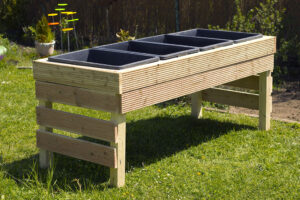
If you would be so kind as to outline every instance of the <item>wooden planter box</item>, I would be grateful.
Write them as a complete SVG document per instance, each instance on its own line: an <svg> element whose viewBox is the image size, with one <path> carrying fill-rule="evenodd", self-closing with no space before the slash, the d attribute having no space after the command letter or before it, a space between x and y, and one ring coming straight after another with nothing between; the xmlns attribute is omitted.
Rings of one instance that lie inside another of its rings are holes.
<svg viewBox="0 0 300 200"><path fill-rule="evenodd" d="M51 152L55 152L107 166L111 168L111 184L118 187L125 185L125 171L126 121L125 116L128 112L148 106L186 95L192 94L192 115L198 118L202 116L201 105L202 100L254 109L259 109L259 128L267 131L270 127L270 114L272 107L271 95L272 87L272 79L271 75L274 65L274 54L276 50L276 37L264 36L263 38L181 57L121 70L113 70L66 64L50 62L46 59L34 60L33 71L36 82L36 98L41 102L37 109L37 123L41 126L37 132L37 145L40 149L40 167L48 167L51 160ZM52 109L52 102L60 103L110 112L112 113L111 122ZM59 129L110 142L110 146L101 145L52 133L52 128ZM253 93L241 92L229 89L214 88L221 85L226 85L258 91Z"/></svg>

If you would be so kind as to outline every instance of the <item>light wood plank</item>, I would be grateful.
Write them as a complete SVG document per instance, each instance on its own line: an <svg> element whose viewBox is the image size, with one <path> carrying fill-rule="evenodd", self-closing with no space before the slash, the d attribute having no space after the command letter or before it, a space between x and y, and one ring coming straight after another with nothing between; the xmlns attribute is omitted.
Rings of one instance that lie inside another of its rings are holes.
<svg viewBox="0 0 300 200"><path fill-rule="evenodd" d="M108 71L98 70L98 68L81 66L52 62L47 61L43 59L44 60L37 60L33 62L33 73L35 80L47 82L57 83L61 84L90 89L98 90L106 92L120 93L119 82L119 74L114 72L114 70Z"/></svg>
<svg viewBox="0 0 300 200"><path fill-rule="evenodd" d="M117 187L121 187L125 185L125 174L126 154L126 115L121 114L117 113L112 113L111 117L111 121L117 124L118 124L118 138L117 142L113 143L111 143L111 146L116 148L117 156L117 168L115 169L111 168L110 171L110 184L113 186Z"/></svg>
<svg viewBox="0 0 300 200"><path fill-rule="evenodd" d="M272 82L271 71L268 71L261 73L259 77L259 128L262 130L269 130L270 128L270 123L272 108L272 100L271 96L272 88Z"/></svg>
<svg viewBox="0 0 300 200"><path fill-rule="evenodd" d="M39 167L44 169L50 167L53 163L53 153L44 149L40 148L39 151ZM49 109L52 109L52 102L48 101L39 100L39 106ZM39 126L39 129L45 131L51 132L54 130L50 127L44 126Z"/></svg>
<svg viewBox="0 0 300 200"><path fill-rule="evenodd" d="M202 73L197 74L179 79L174 80L159 84L137 90L125 93L121 95L121 100L122 104L121 113L125 113L141 108L169 100L182 96L187 95L206 89L221 85L235 80L244 78L250 76L255 75L264 71L273 69L274 63L274 55L264 57L233 65Z"/></svg>
<svg viewBox="0 0 300 200"><path fill-rule="evenodd" d="M106 166L112 168L116 168L116 149L114 148L98 144L69 137L41 130L37 130L37 145L39 148L46 149L50 151L58 153L79 159L88 161Z"/></svg>
<svg viewBox="0 0 300 200"><path fill-rule="evenodd" d="M216 88L211 88L213 89L209 89L202 91L202 100L222 104L234 106L247 108L252 109L258 109L259 101L259 95L257 94L243 92L231 90Z"/></svg>
<svg viewBox="0 0 300 200"><path fill-rule="evenodd" d="M198 119L202 118L203 113L202 102L202 93L201 91L199 92L193 93L191 96L191 116L195 117L194 118Z"/></svg>
<svg viewBox="0 0 300 200"><path fill-rule="evenodd" d="M214 70L219 68L254 59L273 54L276 52L276 38L274 37L265 36L263 38L229 46L185 56L164 61L159 61L155 66L151 66L129 69L122 72L121 78L122 82L121 84L123 93L145 87L189 76L210 70Z"/></svg>
<svg viewBox="0 0 300 200"><path fill-rule="evenodd" d="M68 86L57 84L36 81L36 98L44 100L76 106L94 109L112 112L119 112L120 108L120 95L103 94L96 91L75 87Z"/></svg>
<svg viewBox="0 0 300 200"><path fill-rule="evenodd" d="M41 107L36 107L37 119L37 123L40 125L62 130L67 131L73 132L79 134L93 138L102 140L110 142L115 142L117 138L117 126L113 123L109 121L102 120L65 112Z"/></svg>
<svg viewBox="0 0 300 200"><path fill-rule="evenodd" d="M224 85L228 86L232 86L246 89L255 90L259 90L259 76L255 75L256 76L252 76L241 79L231 82L224 84Z"/></svg>

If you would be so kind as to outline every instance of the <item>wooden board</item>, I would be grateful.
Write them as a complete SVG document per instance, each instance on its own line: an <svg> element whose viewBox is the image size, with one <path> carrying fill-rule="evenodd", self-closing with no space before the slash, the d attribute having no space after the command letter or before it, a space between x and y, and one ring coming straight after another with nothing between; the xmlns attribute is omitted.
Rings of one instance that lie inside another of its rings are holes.
<svg viewBox="0 0 300 200"><path fill-rule="evenodd" d="M65 136L41 130L37 130L37 147L40 148L45 149L49 151L59 153L68 156L88 161L106 166L112 168L117 168L116 161L116 150L115 148L102 145L90 142L72 138Z"/></svg>
<svg viewBox="0 0 300 200"><path fill-rule="evenodd" d="M113 70L109 71L100 70L97 68L91 67L87 67L75 65L64 64L62 63L50 62L44 59L33 62L33 71L34 79L40 81L56 83L73 86L91 89L98 90L103 92L114 93L120 93L119 82L119 74L114 72Z"/></svg>
<svg viewBox="0 0 300 200"><path fill-rule="evenodd" d="M156 66L141 67L137 69L129 69L126 71L122 72L121 78L122 82L121 84L123 93L145 87L165 82L172 80L189 76L203 72L216 69L223 67L250 60L273 54L276 52L276 37L269 37L265 36L263 38L229 46L185 56L164 61L160 61Z"/></svg>
<svg viewBox="0 0 300 200"><path fill-rule="evenodd" d="M246 89L255 90L259 90L259 76L255 75L256 76L252 76L241 79L228 83L224 84L224 85L228 86L232 86Z"/></svg>
<svg viewBox="0 0 300 200"><path fill-rule="evenodd" d="M104 94L96 91L75 87L68 86L57 84L36 81L36 98L38 99L47 100L53 102L61 103L71 105L82 107L95 109L100 110L114 112L119 112L120 108L120 96L116 95Z"/></svg>
<svg viewBox="0 0 300 200"><path fill-rule="evenodd" d="M211 88L213 89L209 89L202 91L202 99L205 101L222 104L234 106L247 108L252 109L257 109L258 111L259 105L259 95L257 94L243 92L231 90L216 88Z"/></svg>
<svg viewBox="0 0 300 200"><path fill-rule="evenodd" d="M115 142L117 139L117 126L113 122L92 118L84 116L65 112L46 108L40 107L36 108L37 119L37 123L40 125L53 128L76 133L93 138L102 140L110 142Z"/></svg>
<svg viewBox="0 0 300 200"><path fill-rule="evenodd" d="M260 73L265 71L272 70L274 65L274 55L264 57L260 58L237 64L202 73L197 74L179 79L174 80L167 82L144 88L125 93L121 95L121 101L122 105L121 112L124 113L148 106L190 94L206 89L221 85L230 82Z"/></svg>

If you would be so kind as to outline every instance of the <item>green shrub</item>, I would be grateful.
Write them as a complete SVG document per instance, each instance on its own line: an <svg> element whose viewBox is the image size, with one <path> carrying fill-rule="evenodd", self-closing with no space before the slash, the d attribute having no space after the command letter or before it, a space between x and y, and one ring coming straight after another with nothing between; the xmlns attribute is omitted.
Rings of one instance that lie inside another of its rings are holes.
<svg viewBox="0 0 300 200"><path fill-rule="evenodd" d="M280 83L282 77L288 74L288 67L300 67L300 43L297 37L287 40L281 36L285 29L283 21L285 14L285 9L279 9L278 0L266 0L265 3L260 3L259 6L249 10L247 14L243 14L241 7L241 0L235 0L236 12L232 19L226 25L223 29L227 30L247 32L254 32L261 33L267 35L277 36L277 52L275 55L275 66L273 74L274 80L276 84ZM218 26L213 26L209 25L209 29L222 29Z"/></svg>
<svg viewBox="0 0 300 200"><path fill-rule="evenodd" d="M49 43L53 41L55 37L53 32L51 30L50 26L48 25L48 21L46 17L44 16L42 16L41 20L38 21L35 30L35 40L41 43Z"/></svg>
<svg viewBox="0 0 300 200"><path fill-rule="evenodd" d="M135 38L135 36L130 36L130 35L129 31L128 31L121 29L120 28L120 32L116 33L116 35L120 43L121 42L125 41L134 40Z"/></svg>

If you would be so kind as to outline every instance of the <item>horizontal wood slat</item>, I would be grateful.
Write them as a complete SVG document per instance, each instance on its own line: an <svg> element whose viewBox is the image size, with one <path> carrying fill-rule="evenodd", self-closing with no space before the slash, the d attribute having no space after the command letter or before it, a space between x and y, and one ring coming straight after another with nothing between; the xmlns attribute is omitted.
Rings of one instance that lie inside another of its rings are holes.
<svg viewBox="0 0 300 200"><path fill-rule="evenodd" d="M120 95L115 95L103 94L96 91L86 89L63 85L36 81L36 98L53 102L61 103L65 104L94 109L107 111L112 112L119 112L120 108Z"/></svg>
<svg viewBox="0 0 300 200"><path fill-rule="evenodd" d="M258 109L259 105L259 95L257 94L243 92L231 90L216 88L213 88L202 91L202 100L216 103L234 106L247 108L252 109Z"/></svg>
<svg viewBox="0 0 300 200"><path fill-rule="evenodd" d="M241 79L228 83L224 84L224 85L228 86L232 86L241 88L255 90L259 90L259 76L252 76L248 77Z"/></svg>
<svg viewBox="0 0 300 200"><path fill-rule="evenodd" d="M73 114L61 111L50 109L43 107L37 107L36 109L37 119L37 123L42 126L49 127L62 130L76 133L93 138L102 140L110 142L117 142L117 125L110 121L106 121L75 114Z"/></svg>
<svg viewBox="0 0 300 200"><path fill-rule="evenodd" d="M78 87L103 91L103 92L116 93L120 93L119 82L119 74L114 72L113 70L99 70L99 68L83 66L67 64L60 63L54 62L49 62L45 59L41 59L33 62L33 71L34 79L40 81L56 83Z"/></svg>
<svg viewBox="0 0 300 200"><path fill-rule="evenodd" d="M116 158L116 150L115 148L102 145L65 136L41 130L37 130L37 147L43 149L53 152L59 153L68 156L76 158L103 165L108 167L115 168L117 167Z"/></svg>
<svg viewBox="0 0 300 200"><path fill-rule="evenodd" d="M194 93L202 90L207 89L221 85L235 80L240 79L260 73L268 70L272 70L274 65L274 56L272 55L229 66L206 72L197 74L179 79L174 80L167 82L144 88L137 90L125 93L121 95L121 99L122 105L121 112L124 113L169 100L182 96Z"/></svg>
<svg viewBox="0 0 300 200"><path fill-rule="evenodd" d="M221 67L227 66L265 56L274 54L276 51L276 38L274 37L265 36L263 38L229 46L189 55L164 61L160 61L156 66L142 67L135 69L129 69L122 72L122 91L123 93L145 87L147 87L176 79L185 77L211 70L217 69Z"/></svg>

